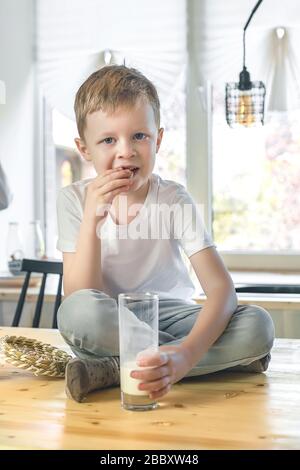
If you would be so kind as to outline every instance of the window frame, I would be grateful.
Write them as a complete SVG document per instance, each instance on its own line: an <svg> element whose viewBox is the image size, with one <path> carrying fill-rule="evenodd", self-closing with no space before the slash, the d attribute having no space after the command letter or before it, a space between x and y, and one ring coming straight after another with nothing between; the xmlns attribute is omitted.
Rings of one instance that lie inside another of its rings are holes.
<svg viewBox="0 0 300 470"><path fill-rule="evenodd" d="M45 143L46 138L45 125L45 100L37 80L37 74L35 74L35 79L36 83L34 97L35 118L34 147L34 166L33 170L34 174L34 214L36 220L40 220L40 224L45 244L45 252L47 253L46 221L46 200L45 185Z"/></svg>

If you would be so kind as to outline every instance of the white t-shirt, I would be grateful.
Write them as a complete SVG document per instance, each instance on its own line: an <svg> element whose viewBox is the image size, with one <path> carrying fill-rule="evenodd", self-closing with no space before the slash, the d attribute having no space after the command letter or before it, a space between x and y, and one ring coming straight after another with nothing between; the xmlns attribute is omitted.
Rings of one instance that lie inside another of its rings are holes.
<svg viewBox="0 0 300 470"><path fill-rule="evenodd" d="M182 249L188 257L201 250L214 245L208 235L203 223L200 210L184 187L174 181L164 180L156 174L152 174L147 196L142 208L133 220L128 225L116 225L109 212L106 220L101 229L101 264L103 280L103 291L116 299L120 292L156 292L160 298L173 298L191 301L195 289L181 254ZM58 229L59 235L57 245L57 249L63 252L75 252L81 222L83 215L86 188L91 179L86 179L74 183L60 190L57 201Z"/></svg>

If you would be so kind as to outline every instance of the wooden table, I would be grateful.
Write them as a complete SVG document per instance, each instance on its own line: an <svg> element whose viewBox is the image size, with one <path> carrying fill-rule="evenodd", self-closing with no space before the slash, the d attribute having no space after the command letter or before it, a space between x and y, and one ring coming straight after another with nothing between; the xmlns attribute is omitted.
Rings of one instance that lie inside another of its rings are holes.
<svg viewBox="0 0 300 470"><path fill-rule="evenodd" d="M90 395L86 403L79 404L66 398L64 391L64 380L39 377L3 362L3 357L0 367L0 449L165 449L300 449L300 340L277 339L273 350L270 368L265 374L229 373L219 373L185 380L173 386L168 395L161 400L159 408L148 412L132 412L121 409L119 387L95 392ZM68 350L57 330L0 327L0 335L21 335L39 339Z"/></svg>

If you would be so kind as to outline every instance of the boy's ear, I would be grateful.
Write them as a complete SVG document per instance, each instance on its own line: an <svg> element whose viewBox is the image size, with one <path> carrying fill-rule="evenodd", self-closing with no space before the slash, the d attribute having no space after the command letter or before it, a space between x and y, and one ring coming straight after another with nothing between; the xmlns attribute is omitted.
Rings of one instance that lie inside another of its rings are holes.
<svg viewBox="0 0 300 470"><path fill-rule="evenodd" d="M160 147L163 136L164 130L164 128L160 128L158 131L158 134L156 148L156 153L158 152Z"/></svg>
<svg viewBox="0 0 300 470"><path fill-rule="evenodd" d="M74 141L78 150L83 158L87 161L91 161L92 159L90 154L85 143L82 139L78 138L75 138Z"/></svg>

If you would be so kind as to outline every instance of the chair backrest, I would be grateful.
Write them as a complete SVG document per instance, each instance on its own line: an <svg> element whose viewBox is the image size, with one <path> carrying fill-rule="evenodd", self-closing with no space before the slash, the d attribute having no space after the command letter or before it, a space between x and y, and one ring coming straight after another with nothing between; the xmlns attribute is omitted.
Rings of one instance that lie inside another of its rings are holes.
<svg viewBox="0 0 300 470"><path fill-rule="evenodd" d="M57 312L61 302L62 279L63 273L63 263L58 261L46 260L23 259L19 270L26 273L25 278L20 295L12 324L12 326L19 326L19 324L25 300L31 274L32 273L42 273L43 275L36 306L33 320L32 327L39 327L40 320L44 298L46 280L47 278L47 274L55 274L59 275L58 285L54 307L54 312L53 317L52 328L57 328Z"/></svg>

